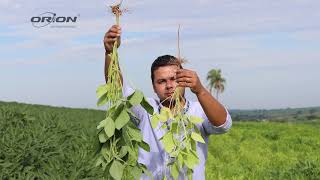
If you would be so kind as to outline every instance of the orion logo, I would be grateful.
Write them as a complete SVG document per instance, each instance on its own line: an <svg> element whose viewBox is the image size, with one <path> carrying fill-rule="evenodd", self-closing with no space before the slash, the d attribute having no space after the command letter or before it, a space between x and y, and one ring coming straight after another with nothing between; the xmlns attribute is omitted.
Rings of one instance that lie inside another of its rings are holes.
<svg viewBox="0 0 320 180"><path fill-rule="evenodd" d="M72 17L68 16L57 16L56 13L50 12L46 12L41 14L40 14L31 18L31 22L34 27L39 28L47 26L54 23L56 25L51 25L51 27L75 27L75 24L80 15Z"/></svg>

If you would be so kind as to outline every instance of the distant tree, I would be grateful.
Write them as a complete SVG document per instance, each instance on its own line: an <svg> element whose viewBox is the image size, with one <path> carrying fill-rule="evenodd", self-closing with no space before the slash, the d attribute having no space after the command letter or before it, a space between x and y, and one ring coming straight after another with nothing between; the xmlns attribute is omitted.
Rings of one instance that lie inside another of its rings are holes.
<svg viewBox="0 0 320 180"><path fill-rule="evenodd" d="M313 115L314 114L318 111L315 109L311 109L310 108L309 113Z"/></svg>
<svg viewBox="0 0 320 180"><path fill-rule="evenodd" d="M219 99L219 94L224 92L226 81L226 79L222 77L220 69L213 69L209 71L207 75L208 87L211 94L213 91L213 90L215 91L217 100Z"/></svg>

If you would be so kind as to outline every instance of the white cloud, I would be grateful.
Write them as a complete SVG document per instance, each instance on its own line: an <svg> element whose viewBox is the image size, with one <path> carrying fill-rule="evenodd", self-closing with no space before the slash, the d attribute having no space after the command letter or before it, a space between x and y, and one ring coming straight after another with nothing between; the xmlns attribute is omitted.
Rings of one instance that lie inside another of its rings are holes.
<svg viewBox="0 0 320 180"><path fill-rule="evenodd" d="M178 24L182 24L182 54L190 60L190 66L198 71L203 80L208 69L215 67L222 68L226 72L231 83L228 87L235 89L241 84L233 81L241 78L247 78L264 87L268 86L258 83L266 70L272 73L278 73L277 69L288 70L287 74L293 74L296 67L307 68L318 65L320 56L318 52L320 39L320 26L316 23L320 18L320 2L309 0L253 1L225 1L211 0L171 1L167 0L159 1L124 1L124 6L129 8L130 12L124 15L121 19L124 35L128 38L122 40L121 55L124 59L123 64L128 70L128 74L134 74L131 79L144 89L147 89L147 94L153 94L151 88L145 84L150 78L144 74L135 72L137 68L149 70L149 66L155 57L164 53L176 54L176 33ZM107 9L107 1L77 1L76 5L73 1L54 0L42 1L14 1L2 0L0 4L0 36L16 40L8 43L0 43L0 50L7 52L14 52L8 57L1 57L0 64L12 67L16 65L40 65L66 62L71 63L88 62L92 60L103 61L103 52L102 39L105 32L114 22L114 18ZM31 16L48 10L67 15L81 14L76 28L69 29L47 28L37 29L31 26L29 21ZM245 89L240 88L239 92L229 90L237 96L226 94L226 103L238 107L249 107L254 101L238 103L244 100L248 95ZM284 49L272 47L272 43L277 45L272 33L283 34L297 46L290 49L287 44ZM32 55L22 58L15 55L17 49L28 50ZM280 103L272 103L272 93L277 94L274 90L269 96L271 100L267 103L259 102L262 107L276 106ZM289 77L283 77L283 84L276 84L282 88L291 85ZM242 71L248 71L252 72L253 79L233 73L237 73ZM264 46L265 40L262 36L268 36L271 43L270 47ZM305 92L302 88L292 92L294 96L298 96L300 92ZM46 54L36 54L40 49L46 49ZM304 100L290 101L288 97L286 100L295 104ZM320 80L315 75L314 80ZM305 101L306 106L311 102ZM88 42L91 38L95 41ZM101 35L101 41L97 40ZM258 92L255 97L259 97Z"/></svg>

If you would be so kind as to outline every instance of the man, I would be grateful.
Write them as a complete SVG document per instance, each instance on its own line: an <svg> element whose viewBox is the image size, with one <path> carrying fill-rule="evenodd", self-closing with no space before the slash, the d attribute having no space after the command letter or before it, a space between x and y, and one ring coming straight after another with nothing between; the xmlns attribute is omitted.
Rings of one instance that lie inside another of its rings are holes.
<svg viewBox="0 0 320 180"><path fill-rule="evenodd" d="M205 179L205 162L207 158L208 144L208 136L211 134L219 134L227 132L230 128L232 123L231 117L227 111L206 89L202 84L197 76L196 72L182 68L177 58L169 55L165 55L157 58L153 63L151 69L151 76L153 88L159 99L152 98L148 98L148 102L152 105L155 111L159 113L162 106L169 107L170 99L176 87L182 87L182 96L184 99L181 101L184 108L184 113L203 118L204 122L198 126L199 129L206 143L205 144L197 143L197 152L200 162L194 169L193 175L193 179ZM135 106L132 110L141 121L138 126L143 135L144 141L148 143L150 147L150 152L147 152L140 148L138 161L143 164L145 164L155 179L162 179L165 174L167 178L170 176L166 164L169 158L167 153L165 152L159 139L165 134L165 130L158 128L153 129L150 122L151 118L149 114L140 106ZM104 36L105 56L105 76L107 82L107 73L110 62L110 58L108 55L112 50L113 45L116 40L120 41L121 29L119 26L113 25ZM190 88L193 93L197 96L198 102L193 102L186 99L184 97L184 88ZM135 91L123 80L123 92L126 97ZM179 179L186 179L186 175L183 171L179 176ZM140 179L149 179L149 176L143 175Z"/></svg>

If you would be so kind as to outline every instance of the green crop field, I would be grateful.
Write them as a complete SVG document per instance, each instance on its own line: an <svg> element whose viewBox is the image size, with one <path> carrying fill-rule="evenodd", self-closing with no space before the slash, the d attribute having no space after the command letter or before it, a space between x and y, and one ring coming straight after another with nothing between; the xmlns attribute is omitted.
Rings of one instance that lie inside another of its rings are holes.
<svg viewBox="0 0 320 180"><path fill-rule="evenodd" d="M209 150L206 171L207 179L320 179L320 120L316 121L288 123L272 122L236 122L229 133L221 136L211 136L209 146Z"/></svg>
<svg viewBox="0 0 320 180"><path fill-rule="evenodd" d="M104 118L104 112L96 110L63 108L45 106L14 103L0 102L0 179L102 179L103 175L100 169L94 167L95 161L94 157L97 140L96 135L96 127L98 122ZM283 122L235 122L231 131L223 135L215 135L210 137L206 173L207 179L320 179L320 120L315 119L307 121Z"/></svg>

